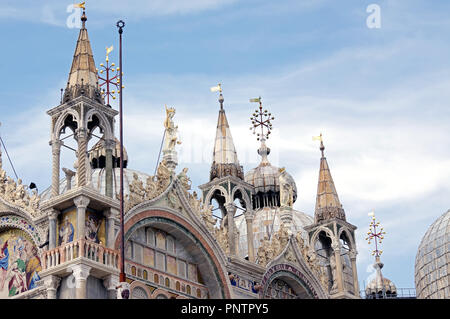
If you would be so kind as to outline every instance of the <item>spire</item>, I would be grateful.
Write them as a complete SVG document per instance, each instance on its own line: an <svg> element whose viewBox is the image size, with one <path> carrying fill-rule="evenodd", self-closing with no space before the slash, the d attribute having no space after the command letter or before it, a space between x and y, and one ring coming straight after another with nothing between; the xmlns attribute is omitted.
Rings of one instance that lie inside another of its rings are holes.
<svg viewBox="0 0 450 319"><path fill-rule="evenodd" d="M64 95L63 102L66 102L79 96L84 95L95 100L100 103L105 104L101 96L98 84L97 70L96 69L92 51L86 27L87 18L84 9L81 17L82 25L79 35L67 84Z"/></svg>
<svg viewBox="0 0 450 319"><path fill-rule="evenodd" d="M315 212L315 223L318 223L324 220L327 220L335 218L341 219L345 221L345 213L339 200L338 196L330 171L326 158L324 155L324 150L325 148L323 144L322 135L320 136L321 144L320 148L322 155L320 165L319 178L317 192Z"/></svg>
<svg viewBox="0 0 450 319"><path fill-rule="evenodd" d="M219 94L219 101L220 107L217 125L216 135L213 154L213 161L210 174L210 180L227 176L235 176L241 179L244 179L243 170L239 163L236 150L234 144L230 129L223 105L224 99L222 93Z"/></svg>

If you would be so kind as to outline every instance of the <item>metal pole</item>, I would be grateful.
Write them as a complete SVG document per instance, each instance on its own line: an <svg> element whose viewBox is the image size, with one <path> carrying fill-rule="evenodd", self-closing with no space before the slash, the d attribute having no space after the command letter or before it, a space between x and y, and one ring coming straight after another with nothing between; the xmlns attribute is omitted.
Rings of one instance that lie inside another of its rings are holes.
<svg viewBox="0 0 450 319"><path fill-rule="evenodd" d="M123 73L122 64L122 38L123 28L125 24L121 19L117 24L119 35L119 50L120 80L119 110L120 126L120 222L121 232L120 251L121 264L120 271L120 282L125 282L126 280L125 272L124 247L124 201L123 178L123 113L122 109L123 97L123 88L122 90L123 81L122 77Z"/></svg>

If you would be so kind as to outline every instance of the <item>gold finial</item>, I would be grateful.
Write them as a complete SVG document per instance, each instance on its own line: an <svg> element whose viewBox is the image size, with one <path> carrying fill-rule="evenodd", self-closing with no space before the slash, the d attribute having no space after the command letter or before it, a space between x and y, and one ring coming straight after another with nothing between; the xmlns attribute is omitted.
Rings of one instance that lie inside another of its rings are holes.
<svg viewBox="0 0 450 319"><path fill-rule="evenodd" d="M324 150L325 148L323 142L323 136L321 132L319 136L313 136L313 141L319 140L321 144L320 146L321 154L322 152L322 157L324 157Z"/></svg>
<svg viewBox="0 0 450 319"><path fill-rule="evenodd" d="M259 98L254 98L250 99L250 102L259 103L259 109L256 109L250 118L252 125L249 130L253 130L253 134L257 134L257 140L262 141L268 139L273 127L271 121L275 119L275 118L266 108L263 112L261 97L257 97ZM260 127L262 133L256 133L256 129ZM266 133L265 131L266 128Z"/></svg>
<svg viewBox="0 0 450 319"><path fill-rule="evenodd" d="M221 83L217 84L219 85L210 88L210 91L213 92L220 92L219 98L219 102L220 104L221 110L223 109L223 105L224 99L222 93Z"/></svg>
<svg viewBox="0 0 450 319"><path fill-rule="evenodd" d="M372 255L376 257L377 263L382 253L382 249L380 251L378 245L382 243L382 239L383 240L386 233L383 228L384 227L381 227L379 222L376 222L374 209L368 215L372 218L371 222L369 226L369 230L367 233L366 241L367 240L369 245L371 244L372 240L374 240L375 246L375 250L373 250Z"/></svg>

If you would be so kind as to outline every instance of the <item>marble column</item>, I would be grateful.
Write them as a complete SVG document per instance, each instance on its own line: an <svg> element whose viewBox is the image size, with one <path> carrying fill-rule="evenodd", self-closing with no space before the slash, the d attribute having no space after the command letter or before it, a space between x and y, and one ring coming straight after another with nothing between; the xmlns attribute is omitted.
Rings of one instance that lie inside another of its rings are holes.
<svg viewBox="0 0 450 319"><path fill-rule="evenodd" d="M61 146L63 142L59 140L52 140L49 144L51 145L52 149L52 186L51 190L52 197L58 196L60 192L60 154Z"/></svg>
<svg viewBox="0 0 450 319"><path fill-rule="evenodd" d="M333 242L332 247L334 253L336 265L336 274L337 278L336 278L338 286L338 292L344 292L343 270L340 250L340 246L338 243L334 243ZM335 280L334 277L333 280Z"/></svg>
<svg viewBox="0 0 450 319"><path fill-rule="evenodd" d="M78 265L72 266L73 275L75 279L76 295L76 299L86 299L87 294L86 285L87 278L88 278L90 273L91 267L84 265L80 264Z"/></svg>
<svg viewBox="0 0 450 319"><path fill-rule="evenodd" d="M115 208L111 208L103 213L106 219L106 242L105 244L107 248L114 249L115 243L115 219L118 215L119 217L119 213Z"/></svg>
<svg viewBox="0 0 450 319"><path fill-rule="evenodd" d="M53 275L49 275L42 279L47 290L47 299L56 299L57 293L57 289L59 286L61 280L62 279L58 277Z"/></svg>
<svg viewBox="0 0 450 319"><path fill-rule="evenodd" d="M233 203L230 203L225 205L225 206L227 213L227 220L228 230L227 228L228 236L228 242L230 251L230 255L236 255L236 251L235 232L235 228L234 217L236 210L236 208Z"/></svg>
<svg viewBox="0 0 450 319"><path fill-rule="evenodd" d="M85 237L85 223L86 209L90 201L91 200L87 197L81 195L75 198L74 199L74 203L77 208L77 240L84 239Z"/></svg>
<svg viewBox="0 0 450 319"><path fill-rule="evenodd" d="M106 196L113 198L113 155L112 157L114 146L115 148L115 141L113 140L107 140L106 142L105 140L106 156L105 168L106 192Z"/></svg>
<svg viewBox="0 0 450 319"><path fill-rule="evenodd" d="M49 244L48 249L51 250L57 247L57 243L56 233L57 229L57 217L59 212L53 209L48 212L49 226Z"/></svg>
<svg viewBox="0 0 450 319"><path fill-rule="evenodd" d="M103 284L105 287L107 291L108 297L108 299L117 299L117 287L119 284L119 277L120 276L111 274L112 275L107 275L103 280Z"/></svg>
<svg viewBox="0 0 450 319"><path fill-rule="evenodd" d="M350 251L350 257L352 269L353 281L354 291L354 295L359 296L359 285L357 271L356 263L357 251L354 249Z"/></svg>
<svg viewBox="0 0 450 319"><path fill-rule="evenodd" d="M253 223L254 217L253 212L247 212L245 216L247 229L247 237L248 255L249 261L254 262L255 258L254 257L254 240L253 227Z"/></svg>

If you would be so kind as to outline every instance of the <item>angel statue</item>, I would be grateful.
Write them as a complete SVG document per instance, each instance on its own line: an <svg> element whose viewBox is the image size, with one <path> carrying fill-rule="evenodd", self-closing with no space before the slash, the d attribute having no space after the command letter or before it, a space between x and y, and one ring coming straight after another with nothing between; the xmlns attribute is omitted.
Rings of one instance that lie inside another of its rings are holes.
<svg viewBox="0 0 450 319"><path fill-rule="evenodd" d="M181 144L181 141L178 140L177 134L178 126L175 126L174 121L173 123L173 118L175 114L175 109L173 108L167 108L167 106L165 106L166 112L166 118L164 122L165 131L165 135L163 151L174 151L175 149L175 145L177 144Z"/></svg>

